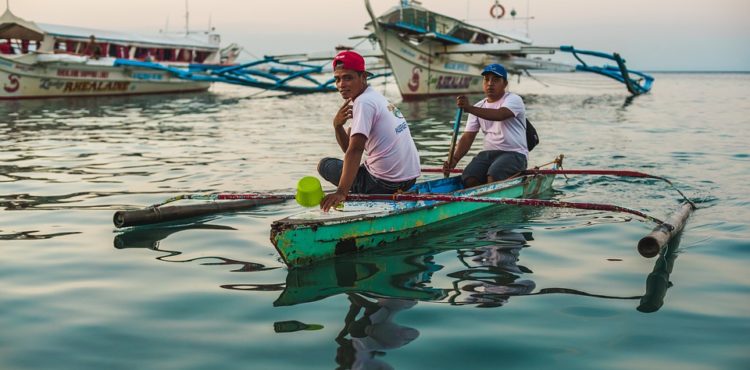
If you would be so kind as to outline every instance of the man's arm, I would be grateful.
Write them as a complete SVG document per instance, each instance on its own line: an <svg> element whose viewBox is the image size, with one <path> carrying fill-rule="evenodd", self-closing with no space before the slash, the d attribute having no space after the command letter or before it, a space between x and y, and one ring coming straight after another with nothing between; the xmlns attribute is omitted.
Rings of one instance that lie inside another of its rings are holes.
<svg viewBox="0 0 750 370"><path fill-rule="evenodd" d="M477 107L470 104L466 96L459 96L457 99L457 106L467 112L485 120L496 121L500 121L515 117L515 114L509 109L505 107L502 107L498 109Z"/></svg>
<svg viewBox="0 0 750 370"><path fill-rule="evenodd" d="M349 118L352 118L353 112L353 108L350 104L352 100L350 99L346 99L343 105L339 109L333 120L333 124L335 132L336 139L342 151L346 153L349 145L349 134L350 130L344 129L344 125Z"/></svg>
<svg viewBox="0 0 750 370"><path fill-rule="evenodd" d="M340 147L345 154L349 146L349 135L350 129L344 129L343 126L335 126L335 133L336 139Z"/></svg>
<svg viewBox="0 0 750 370"><path fill-rule="evenodd" d="M344 157L342 173L337 190L336 192L325 196L321 202L321 209L326 212L332 207L344 201L355 179L357 174L367 138L361 134L354 134L349 140L349 144Z"/></svg>
<svg viewBox="0 0 750 370"><path fill-rule="evenodd" d="M495 121L502 121L516 116L509 108L503 107L497 109L476 107L472 106L469 108L465 108L465 111L478 117L486 120Z"/></svg>
<svg viewBox="0 0 750 370"><path fill-rule="evenodd" d="M477 132L464 132L458 142L453 156L450 160L450 162L446 161L443 166L444 170L449 170L454 168L460 160L464 157L471 147L477 135Z"/></svg>

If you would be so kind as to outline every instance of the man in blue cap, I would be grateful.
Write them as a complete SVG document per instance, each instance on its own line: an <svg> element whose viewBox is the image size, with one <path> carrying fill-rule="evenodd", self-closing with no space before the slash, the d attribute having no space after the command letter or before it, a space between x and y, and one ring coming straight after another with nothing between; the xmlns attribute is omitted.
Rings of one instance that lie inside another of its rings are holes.
<svg viewBox="0 0 750 370"><path fill-rule="evenodd" d="M529 152L526 141L526 119L525 108L522 98L516 94L505 91L508 83L506 70L501 64L490 64L483 69L483 87L486 97L472 106L466 96L457 96L457 106L469 114L466 127L457 145L453 157L444 163L444 170L453 169L456 165L470 149L480 128L484 135L483 150L474 157L464 170L462 176L465 187L471 187L508 178L526 169Z"/></svg>

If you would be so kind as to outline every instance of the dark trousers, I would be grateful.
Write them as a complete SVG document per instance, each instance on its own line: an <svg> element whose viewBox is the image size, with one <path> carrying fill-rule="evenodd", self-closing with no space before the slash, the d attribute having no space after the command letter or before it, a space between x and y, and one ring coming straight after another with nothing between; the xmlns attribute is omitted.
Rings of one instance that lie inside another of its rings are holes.
<svg viewBox="0 0 750 370"><path fill-rule="evenodd" d="M463 172L462 177L465 183L467 178L472 177L476 178L482 183L486 182L489 175L496 181L505 179L519 172L526 170L527 164L526 156L521 153L497 150L486 150L477 154L466 167Z"/></svg>
<svg viewBox="0 0 750 370"><path fill-rule="evenodd" d="M351 193L368 194L392 194L398 191L406 191L412 187L415 183L416 179L400 182L392 182L378 178L369 173L365 167L361 165L358 170L357 174L350 190ZM336 158L323 158L318 165L318 172L324 179L337 186L338 186L343 170L343 161Z"/></svg>

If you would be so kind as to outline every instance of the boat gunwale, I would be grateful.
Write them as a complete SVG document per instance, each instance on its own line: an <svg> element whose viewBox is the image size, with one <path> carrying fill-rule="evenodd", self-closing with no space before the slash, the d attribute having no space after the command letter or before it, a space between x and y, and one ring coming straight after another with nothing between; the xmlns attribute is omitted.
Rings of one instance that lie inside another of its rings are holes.
<svg viewBox="0 0 750 370"><path fill-rule="evenodd" d="M452 203L452 201L432 201L434 203L400 209L393 211L385 211L372 213L351 215L328 219L311 220L291 219L292 215L276 221L272 222L272 229L294 229L302 227L315 227L342 224L351 221L364 221L386 217L399 216L425 209L432 208L448 203ZM437 195L468 196L466 193L472 193L470 196L482 197L494 193L518 186L524 186L537 177L550 176L555 176L553 175L528 174L520 177L498 181L492 183L480 185L470 188L460 189L453 192L443 193L421 193L423 194ZM473 193L472 192L496 184L500 184L507 181L507 185ZM375 200L372 202L392 202ZM412 193L418 195L420 193Z"/></svg>

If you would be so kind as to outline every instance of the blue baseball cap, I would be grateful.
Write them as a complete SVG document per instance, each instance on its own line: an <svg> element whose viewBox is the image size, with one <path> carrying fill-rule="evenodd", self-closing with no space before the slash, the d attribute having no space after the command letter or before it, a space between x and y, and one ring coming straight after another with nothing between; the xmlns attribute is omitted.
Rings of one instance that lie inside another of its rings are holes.
<svg viewBox="0 0 750 370"><path fill-rule="evenodd" d="M500 64L491 64L486 66L481 74L483 76L489 73L491 73L503 78L507 81L507 72L505 68Z"/></svg>

